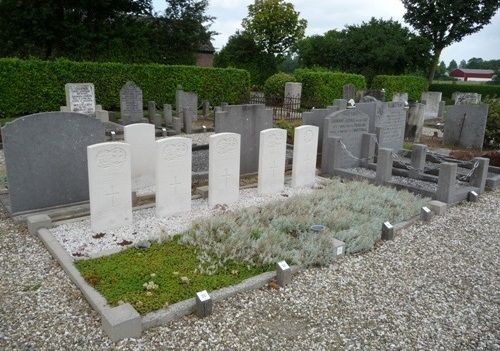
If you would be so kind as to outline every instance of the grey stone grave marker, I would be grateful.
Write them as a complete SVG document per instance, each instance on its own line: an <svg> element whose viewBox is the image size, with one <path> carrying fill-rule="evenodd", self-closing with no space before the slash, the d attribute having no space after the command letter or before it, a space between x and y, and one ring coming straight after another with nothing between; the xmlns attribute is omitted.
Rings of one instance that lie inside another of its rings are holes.
<svg viewBox="0 0 500 351"><path fill-rule="evenodd" d="M479 104L481 101L481 94L470 92L454 92L452 96L452 98L454 101L455 105L464 105Z"/></svg>
<svg viewBox="0 0 500 351"><path fill-rule="evenodd" d="M406 119L406 112L403 102L385 102L382 114L376 123L376 127L378 143L380 148L387 148L395 150L399 150L403 147Z"/></svg>
<svg viewBox="0 0 500 351"><path fill-rule="evenodd" d="M120 108L122 123L124 125L135 123L142 123L148 121L144 118L143 105L143 96L142 91L133 81L129 81L120 89Z"/></svg>
<svg viewBox="0 0 500 351"><path fill-rule="evenodd" d="M198 94L191 92L186 92L179 88L176 92L176 113L177 117L181 117L183 112L186 110L190 110L193 117L194 115L194 121L198 120L197 119L198 103Z"/></svg>
<svg viewBox="0 0 500 351"><path fill-rule="evenodd" d="M48 112L21 117L12 122L7 123L2 129L3 142L10 199L11 212L16 213L81 202L89 200L89 194L87 164L87 146L105 141L105 128L102 122L90 116L78 113L64 112Z"/></svg>
<svg viewBox="0 0 500 351"><path fill-rule="evenodd" d="M348 109L334 112L325 119L325 124L323 140L322 169L329 169L334 167L328 167L332 163L338 162L339 168L346 168L359 166L362 155L362 144L363 134L368 133L369 121L369 116L361 111L354 109ZM331 143L335 137L341 138L341 142L345 145L346 150L342 149L340 153L340 160L335 160L335 152L331 149L336 146Z"/></svg>
<svg viewBox="0 0 500 351"><path fill-rule="evenodd" d="M271 128L273 119L271 109L266 109L265 105L261 104L255 104L253 105L229 105L222 107L223 111L215 113L215 133L235 133L241 135L241 151L240 173L243 174L253 173L258 171L258 163L260 131Z"/></svg>
<svg viewBox="0 0 500 351"><path fill-rule="evenodd" d="M284 107L290 109L294 110L300 108L300 104L302 89L302 83L292 82L288 82L284 84L286 85L285 86Z"/></svg>
<svg viewBox="0 0 500 351"><path fill-rule="evenodd" d="M402 103L408 102L408 93L402 92L394 92L393 94L392 101L395 102L404 102Z"/></svg>
<svg viewBox="0 0 500 351"><path fill-rule="evenodd" d="M411 140L415 142L419 142L422 134L424 122L425 104L411 102L407 114L407 120L405 128L405 138Z"/></svg>
<svg viewBox="0 0 500 351"><path fill-rule="evenodd" d="M448 145L459 145L466 148L482 149L484 138L489 106L488 104L482 104L480 105L455 105L446 107L446 117L443 134L443 144Z"/></svg>

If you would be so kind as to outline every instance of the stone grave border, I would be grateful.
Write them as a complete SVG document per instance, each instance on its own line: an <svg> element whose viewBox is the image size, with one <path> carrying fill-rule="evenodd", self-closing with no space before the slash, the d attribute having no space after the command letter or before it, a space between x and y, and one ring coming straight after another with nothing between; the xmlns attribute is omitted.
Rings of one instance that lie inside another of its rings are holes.
<svg viewBox="0 0 500 351"><path fill-rule="evenodd" d="M164 325L194 312L199 303L199 298L195 297L171 305L167 308L151 312L141 317L139 313L128 303L115 307L110 307L103 296L87 283L76 268L73 259L49 231L54 225L50 217L46 214L39 214L27 217L27 224L29 233L41 240L48 251L60 265L91 306L101 316L101 327L111 340L115 342L127 338L139 338L143 331L150 328ZM283 279L283 271L278 267L276 271L271 271L249 278L238 284L210 292L210 297L213 302L221 301L243 292L259 289L272 281ZM420 219L428 222L430 218L427 210L407 220L396 224L385 222L381 225L382 240L392 240L395 233L407 227ZM435 215L443 215L447 208L447 204L435 200L429 202L428 206ZM345 252L343 242L336 240L333 249L337 249L337 256L343 256ZM287 274L294 275L305 268L301 266L292 266ZM154 206L154 203L133 208L137 210ZM81 218L62 221L58 224L81 220ZM105 255L123 250L123 249L105 251ZM240 187L240 189L256 187L256 184ZM193 198L199 198L201 195L194 195ZM285 181L290 183L290 176ZM391 235L386 234L388 229ZM283 267L283 262L278 263Z"/></svg>

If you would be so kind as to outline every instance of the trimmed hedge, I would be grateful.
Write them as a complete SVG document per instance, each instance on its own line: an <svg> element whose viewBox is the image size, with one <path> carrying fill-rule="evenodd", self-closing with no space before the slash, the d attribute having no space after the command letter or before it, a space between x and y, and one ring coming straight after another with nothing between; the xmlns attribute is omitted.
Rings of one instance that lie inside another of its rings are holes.
<svg viewBox="0 0 500 351"><path fill-rule="evenodd" d="M417 76L413 76L403 75L399 76L385 75L378 75L373 78L371 89L380 90L385 88L386 94L386 101L392 101L393 92L404 92L408 93L408 99L411 101L417 101L421 99L421 93L429 90L429 87L427 79Z"/></svg>
<svg viewBox="0 0 500 351"><path fill-rule="evenodd" d="M285 93L285 86L287 82L294 82L294 77L289 74L281 72L271 76L265 81L264 86L264 92L266 97L283 97Z"/></svg>
<svg viewBox="0 0 500 351"><path fill-rule="evenodd" d="M364 76L356 74L339 73L331 72L319 71L308 69L297 69L294 74L295 80L302 83L302 95L303 101L312 101L316 100L321 106L314 106L317 107L325 107L331 105L334 99L342 98L342 89L345 84L351 83L355 86L357 90L366 88L366 81ZM309 108L313 106L305 106Z"/></svg>
<svg viewBox="0 0 500 351"><path fill-rule="evenodd" d="M442 92L443 99L451 99L454 92L472 92L477 93L482 95L482 98L488 97L496 97L500 98L500 85L472 84L457 83L445 84L437 84L435 83L430 85L429 89L432 91Z"/></svg>
<svg viewBox="0 0 500 351"><path fill-rule="evenodd" d="M132 80L142 89L145 108L148 101L155 101L159 106L166 103L175 104L175 93L179 83L187 91L196 92L200 99L208 99L213 106L225 102L232 104L246 102L250 94L250 77L248 71L229 68L225 69L190 66L168 66L156 64L141 65L135 64L76 62L65 60L48 61L5 58L0 60L0 117L10 117L46 111L58 111L60 106L65 105L65 91L64 87L66 83L93 83L95 87L96 102L108 110L119 110L119 91L127 81Z"/></svg>

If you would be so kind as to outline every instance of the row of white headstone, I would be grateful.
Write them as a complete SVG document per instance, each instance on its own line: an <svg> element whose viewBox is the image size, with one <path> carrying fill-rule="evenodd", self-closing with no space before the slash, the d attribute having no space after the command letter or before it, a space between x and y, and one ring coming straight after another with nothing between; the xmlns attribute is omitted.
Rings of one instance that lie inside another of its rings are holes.
<svg viewBox="0 0 500 351"><path fill-rule="evenodd" d="M132 190L154 185L156 194L156 216L162 218L191 211L191 189L192 143L191 139L182 137L168 137L155 141L154 126L150 124L135 124L125 127L125 142L106 142L89 146L87 150L89 181L91 224L93 230L100 231L132 224ZM209 183L208 204L211 208L217 204L229 204L238 201L239 195L240 167L240 135L235 133L218 133L209 137L209 166L208 179ZM286 129L271 128L260 132L258 183L258 191L262 196L279 192L284 188L286 155ZM312 185L315 181L317 147L318 143L318 126L300 126L295 129L292 174L292 187L298 188Z"/></svg>

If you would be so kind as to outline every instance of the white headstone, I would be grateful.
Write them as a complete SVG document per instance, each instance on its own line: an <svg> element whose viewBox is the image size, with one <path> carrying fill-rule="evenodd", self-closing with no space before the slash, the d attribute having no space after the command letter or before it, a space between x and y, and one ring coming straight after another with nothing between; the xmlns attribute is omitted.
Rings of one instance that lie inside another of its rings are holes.
<svg viewBox="0 0 500 351"><path fill-rule="evenodd" d="M94 84L90 83L65 83L66 101L66 105L69 109L69 112L76 112L91 115L95 115L96 110L95 91Z"/></svg>
<svg viewBox="0 0 500 351"><path fill-rule="evenodd" d="M112 142L95 144L87 147L89 183L91 226L94 231L102 231L132 224L131 172L130 153L130 147L127 143Z"/></svg>
<svg viewBox="0 0 500 351"><path fill-rule="evenodd" d="M316 163L319 129L317 126L304 125L296 128L295 127L293 157L292 180L291 186L295 188L309 186L315 183Z"/></svg>
<svg viewBox="0 0 500 351"><path fill-rule="evenodd" d="M260 132L259 158L258 179L258 190L259 194L271 194L279 192L284 188L284 179L286 152L286 141L287 133L285 129L275 128L270 128Z"/></svg>
<svg viewBox="0 0 500 351"><path fill-rule="evenodd" d="M191 211L191 184L192 152L192 139L181 137L171 137L157 141L156 172L156 216L160 218L180 213Z"/></svg>
<svg viewBox="0 0 500 351"><path fill-rule="evenodd" d="M156 153L155 134L155 129L154 125L145 123L138 123L124 126L124 141L130 145L131 155L132 190L147 188L155 185L155 157Z"/></svg>
<svg viewBox="0 0 500 351"><path fill-rule="evenodd" d="M209 206L213 207L217 204L228 204L236 202L239 197L240 156L240 148L241 138L239 134L233 133L219 133L210 136L209 143L209 191L208 200Z"/></svg>

